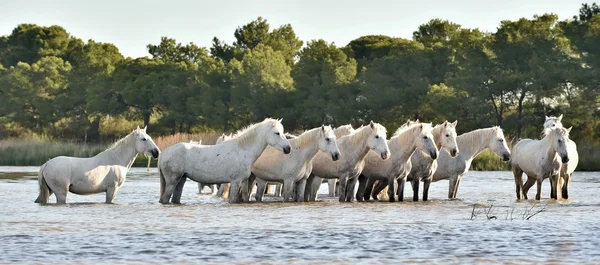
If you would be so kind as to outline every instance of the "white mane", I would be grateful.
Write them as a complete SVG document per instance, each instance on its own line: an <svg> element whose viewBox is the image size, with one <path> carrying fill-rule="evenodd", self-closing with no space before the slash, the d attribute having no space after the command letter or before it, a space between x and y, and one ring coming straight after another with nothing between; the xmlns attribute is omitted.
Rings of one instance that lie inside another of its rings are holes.
<svg viewBox="0 0 600 265"><path fill-rule="evenodd" d="M245 145L253 141L257 133L258 129L267 124L270 124L275 126L279 121L271 118L266 118L264 121L250 125L245 128L239 130L235 133L233 135L228 141L232 141L231 140L235 141L241 145Z"/></svg>

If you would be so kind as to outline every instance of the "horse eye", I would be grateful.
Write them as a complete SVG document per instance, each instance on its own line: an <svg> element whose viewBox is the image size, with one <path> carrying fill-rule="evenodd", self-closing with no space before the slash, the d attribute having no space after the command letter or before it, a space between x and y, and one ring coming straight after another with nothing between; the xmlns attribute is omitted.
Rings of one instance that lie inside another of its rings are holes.
<svg viewBox="0 0 600 265"><path fill-rule="evenodd" d="M375 138L379 138L379 135L376 135Z"/></svg>
<svg viewBox="0 0 600 265"><path fill-rule="evenodd" d="M559 139L558 142L561 143L562 143L562 140Z"/></svg>
<svg viewBox="0 0 600 265"><path fill-rule="evenodd" d="M141 140L144 141L146 141L146 138L142 138Z"/></svg>
<svg viewBox="0 0 600 265"><path fill-rule="evenodd" d="M330 138L326 138L324 139L328 142L330 142Z"/></svg>
<svg viewBox="0 0 600 265"><path fill-rule="evenodd" d="M274 133L277 135L280 135L280 133L278 132Z"/></svg>
<svg viewBox="0 0 600 265"><path fill-rule="evenodd" d="M449 137L451 135L447 134L446 133L446 137Z"/></svg>
<svg viewBox="0 0 600 265"><path fill-rule="evenodd" d="M428 137L426 136L424 136L423 139L428 139Z"/></svg>
<svg viewBox="0 0 600 265"><path fill-rule="evenodd" d="M500 142L504 142L504 139L499 139Z"/></svg>
<svg viewBox="0 0 600 265"><path fill-rule="evenodd" d="M557 125L553 124L552 127L555 127Z"/></svg>

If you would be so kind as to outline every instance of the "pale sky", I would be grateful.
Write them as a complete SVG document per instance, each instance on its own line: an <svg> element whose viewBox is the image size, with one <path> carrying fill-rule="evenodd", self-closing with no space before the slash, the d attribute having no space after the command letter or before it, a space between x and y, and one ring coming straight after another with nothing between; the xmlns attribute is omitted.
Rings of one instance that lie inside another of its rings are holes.
<svg viewBox="0 0 600 265"><path fill-rule="evenodd" d="M352 40L365 35L381 34L395 37L412 38L412 34L419 26L434 18L446 19L466 27L494 32L502 20L515 20L523 17L532 18L534 14L553 13L558 15L560 20L573 18L577 14L582 2L575 0L423 0L301 0L255 0L251 1L237 0L204 1L180 0L161 1L149 0L106 0L100 1L82 0L0 0L0 35L7 35L20 23L32 23L45 26L60 25L73 35L84 40L91 39L115 44L125 56L138 57L147 56L146 44L157 44L163 35L184 43L193 42L199 46L210 47L213 36L231 43L235 29L261 16L269 21L271 28L290 23L297 35L304 41L322 38L339 46L344 46Z"/></svg>

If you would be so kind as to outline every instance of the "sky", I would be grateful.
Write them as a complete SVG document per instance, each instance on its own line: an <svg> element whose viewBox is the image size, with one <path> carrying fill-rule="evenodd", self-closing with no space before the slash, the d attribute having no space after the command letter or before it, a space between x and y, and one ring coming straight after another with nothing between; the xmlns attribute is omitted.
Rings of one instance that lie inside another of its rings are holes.
<svg viewBox="0 0 600 265"><path fill-rule="evenodd" d="M278 0L221 0L217 1L197 0L173 0L167 1L145 0L105 0L101 1L83 0L0 0L0 35L9 35L18 24L31 23L45 26L56 25L62 26L72 35L85 40L91 39L115 44L123 55L133 57L148 56L146 45L159 43L163 35L184 43L193 42L199 46L210 47L213 36L232 44L235 29L263 16L274 29L284 24L291 24L298 37L304 41L323 39L343 47L352 40L365 35L386 35L394 37L410 38L418 26L436 18L446 19L468 28L476 28L493 33L503 20L516 20L523 17L532 18L534 14L554 13L562 20L571 18L577 14L582 2L575 0L424 0Z"/></svg>

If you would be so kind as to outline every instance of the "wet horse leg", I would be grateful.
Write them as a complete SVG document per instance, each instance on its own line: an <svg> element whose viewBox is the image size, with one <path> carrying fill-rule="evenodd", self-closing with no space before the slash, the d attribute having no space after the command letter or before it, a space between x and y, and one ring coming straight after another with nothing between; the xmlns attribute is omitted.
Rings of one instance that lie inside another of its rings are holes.
<svg viewBox="0 0 600 265"><path fill-rule="evenodd" d="M358 189L356 195L356 200L360 202L364 201L366 187L368 180L365 176L361 174L358 178L358 184L359 182Z"/></svg>
<svg viewBox="0 0 600 265"><path fill-rule="evenodd" d="M537 180L537 177L533 175L527 175L528 178L527 179L526 183L523 185L522 192L523 199L527 200L528 199L528 195L527 195L530 188L534 185Z"/></svg>
<svg viewBox="0 0 600 265"><path fill-rule="evenodd" d="M568 191L569 186L570 182L571 174L567 173L566 172L563 176L563 182L561 190L562 192L562 197L563 199L567 199L569 198Z"/></svg>
<svg viewBox="0 0 600 265"><path fill-rule="evenodd" d="M364 193L364 200L366 201L370 201L373 190L375 184L375 180L371 179L368 179L366 185Z"/></svg>
<svg viewBox="0 0 600 265"><path fill-rule="evenodd" d="M114 199L116 196L118 190L117 183L114 183L113 186L109 187L108 188L106 192L106 198L105 203L108 204L112 204Z"/></svg>
<svg viewBox="0 0 600 265"><path fill-rule="evenodd" d="M523 192L523 180L522 178L523 172L520 168L516 167L513 167L512 171L513 171L514 178L516 190L516 194L517 200L520 200L522 196Z"/></svg>
<svg viewBox="0 0 600 265"><path fill-rule="evenodd" d="M403 201L404 197L404 189L406 181L406 176L400 176L397 180L398 186L397 191L398 201Z"/></svg>
<svg viewBox="0 0 600 265"><path fill-rule="evenodd" d="M428 194L430 185L432 181L432 176L427 177L429 178L424 179L423 184L423 201L427 201L428 199Z"/></svg>
<svg viewBox="0 0 600 265"><path fill-rule="evenodd" d="M295 197L295 201L299 202L303 202L304 200L304 195L307 179L306 177L298 181L294 184L295 186L295 193L296 193Z"/></svg>
<svg viewBox="0 0 600 265"><path fill-rule="evenodd" d="M187 176L184 174L179 181L175 187L172 197L172 203L177 204L181 204L181 198L183 190L184 185L187 180Z"/></svg>
<svg viewBox="0 0 600 265"><path fill-rule="evenodd" d="M348 184L347 184L345 201L348 202L352 202L354 198L354 193L356 185L356 184L358 181L358 176L354 176L348 180Z"/></svg>
<svg viewBox="0 0 600 265"><path fill-rule="evenodd" d="M386 181L388 182L388 188L387 192L389 200L389 202L395 202L396 198L396 194L395 193L398 188L396 186L397 183L395 178L390 178Z"/></svg>
<svg viewBox="0 0 600 265"><path fill-rule="evenodd" d="M413 176L412 180L411 181L413 193L413 201L418 201L419 193L420 178L416 177L418 176Z"/></svg>

